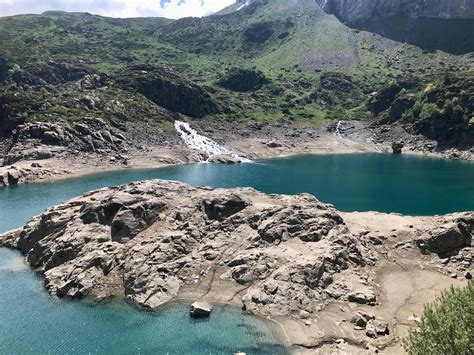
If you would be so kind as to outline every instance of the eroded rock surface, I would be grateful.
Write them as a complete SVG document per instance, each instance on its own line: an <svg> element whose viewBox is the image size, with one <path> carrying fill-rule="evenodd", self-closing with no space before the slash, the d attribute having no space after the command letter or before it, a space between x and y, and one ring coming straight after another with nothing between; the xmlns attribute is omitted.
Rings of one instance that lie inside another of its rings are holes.
<svg viewBox="0 0 474 355"><path fill-rule="evenodd" d="M48 290L59 296L103 298L112 295L125 297L143 306L154 308L178 296L183 288L198 287L201 278L212 271L219 278L237 289L245 289L242 299L243 305L247 310L260 314L287 314L311 308L315 301L329 297L348 299L349 294L326 293L326 289L337 281L341 272L366 265L365 249L348 231L342 219L334 209L321 203L309 195L289 196L267 196L250 189L234 190L213 190L193 187L175 182L150 181L97 191L48 210L28 223L21 232L16 245L26 256L31 265L44 271Z"/></svg>

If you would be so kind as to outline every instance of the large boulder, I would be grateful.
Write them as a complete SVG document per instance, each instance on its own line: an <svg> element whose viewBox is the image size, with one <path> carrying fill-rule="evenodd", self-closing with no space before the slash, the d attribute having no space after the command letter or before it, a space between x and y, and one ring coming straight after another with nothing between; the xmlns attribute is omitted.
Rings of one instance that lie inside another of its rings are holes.
<svg viewBox="0 0 474 355"><path fill-rule="evenodd" d="M195 301L190 307L190 315L193 317L205 317L209 316L213 309L212 305L207 302L203 301Z"/></svg>
<svg viewBox="0 0 474 355"><path fill-rule="evenodd" d="M223 220L241 211L248 206L248 203L238 195L226 195L224 196L215 198L203 201L202 207L207 217L211 220Z"/></svg>
<svg viewBox="0 0 474 355"><path fill-rule="evenodd" d="M457 218L453 220L442 221L439 227L430 231L418 238L416 242L419 248L424 252L429 252L441 255L448 255L461 249L472 245L474 230L474 215L470 214L466 214L466 216L461 218Z"/></svg>

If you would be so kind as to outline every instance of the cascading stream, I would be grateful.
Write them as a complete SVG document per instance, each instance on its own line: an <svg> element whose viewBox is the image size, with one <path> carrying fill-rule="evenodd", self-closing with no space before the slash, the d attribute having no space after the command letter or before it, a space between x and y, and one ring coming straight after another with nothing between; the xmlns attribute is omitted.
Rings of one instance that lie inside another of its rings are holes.
<svg viewBox="0 0 474 355"><path fill-rule="evenodd" d="M230 149L226 147L221 145L209 138L199 134L191 127L189 123L184 122L176 120L174 124L175 128L180 136L184 142L190 149L205 153L209 156L206 158L201 155L199 157L200 161L207 162L209 157L216 156L224 155L231 156L235 159L241 162L249 162L249 160L240 156Z"/></svg>
<svg viewBox="0 0 474 355"><path fill-rule="evenodd" d="M340 129L342 122L343 121L338 121L335 132L337 137L340 138L342 138Z"/></svg>

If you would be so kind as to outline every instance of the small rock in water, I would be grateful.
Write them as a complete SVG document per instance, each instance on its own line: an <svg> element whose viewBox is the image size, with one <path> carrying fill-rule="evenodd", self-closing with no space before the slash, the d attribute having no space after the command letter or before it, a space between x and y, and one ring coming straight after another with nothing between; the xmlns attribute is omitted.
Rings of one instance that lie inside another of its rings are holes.
<svg viewBox="0 0 474 355"><path fill-rule="evenodd" d="M392 148L393 154L401 154L402 152L403 146L404 148L404 143L402 142L393 142L392 144Z"/></svg>
<svg viewBox="0 0 474 355"><path fill-rule="evenodd" d="M212 305L206 302L202 301L196 301L191 305L190 310L190 315L193 317L204 317L209 316L212 310Z"/></svg>

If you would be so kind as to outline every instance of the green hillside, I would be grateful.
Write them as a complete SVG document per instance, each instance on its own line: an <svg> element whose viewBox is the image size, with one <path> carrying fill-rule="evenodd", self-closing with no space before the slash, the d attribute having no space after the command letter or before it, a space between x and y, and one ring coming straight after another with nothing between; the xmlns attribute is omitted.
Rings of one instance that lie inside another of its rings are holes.
<svg viewBox="0 0 474 355"><path fill-rule="evenodd" d="M186 113L157 100L151 101L148 93L136 89L136 85L124 85L123 68L140 65L165 67L176 95L180 95L181 88L190 86L199 91L214 109L192 116L231 120L278 120L320 123L338 119L372 119L376 117L367 104L370 94L391 83L410 80L427 85L448 72L453 78L464 77L474 71L474 54L454 55L439 51L427 52L417 47L387 39L373 33L351 29L318 8L313 0L258 0L237 12L235 5L209 17L172 20L157 18L114 19L80 13L49 12L42 15L29 15L0 18L0 78L3 82L0 96L3 112L0 119L12 126L24 120L47 119L81 119L84 115L111 116L102 108L91 110L71 103L75 95L83 95L71 83L86 74L97 74L106 78L107 84L90 88L89 95L123 97L136 103L122 110L122 116L128 120L146 119L156 122L173 119L168 111L160 109L161 114L139 113L135 107L163 106L172 111ZM22 100L32 103L44 97L51 107L35 108L38 104L25 105L27 112L21 112ZM230 85L221 85L223 80L244 83L248 90L234 90ZM77 76L62 75L72 70L56 68L66 64L72 66ZM135 82L135 70L124 70L131 75L129 82ZM466 109L465 118L467 123L472 112ZM256 77L263 81L248 85Z"/></svg>

